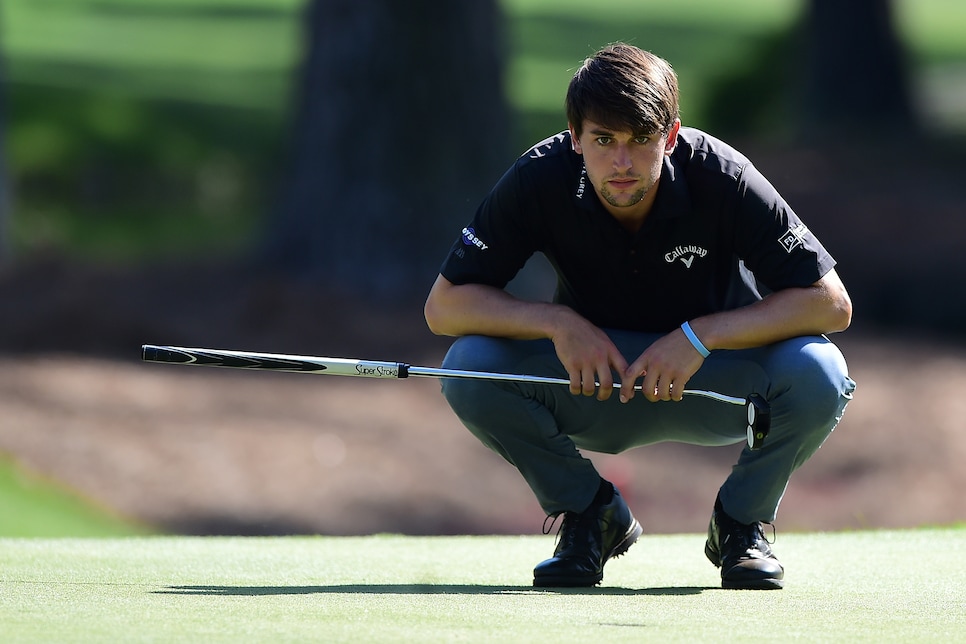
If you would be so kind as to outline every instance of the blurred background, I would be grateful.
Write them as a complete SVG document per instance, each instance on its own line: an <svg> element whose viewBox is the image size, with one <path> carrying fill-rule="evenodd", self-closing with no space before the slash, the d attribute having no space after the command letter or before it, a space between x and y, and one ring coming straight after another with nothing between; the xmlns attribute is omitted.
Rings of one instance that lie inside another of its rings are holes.
<svg viewBox="0 0 966 644"><path fill-rule="evenodd" d="M592 5L570 0L4 0L0 8L0 535L203 534L525 533L539 531L543 516L516 472L476 442L450 413L433 382L379 382L140 365L141 343L176 344L439 364L448 342L426 331L420 307L447 249L495 179L530 145L567 127L561 106L569 78L585 57L609 42L628 41L670 60L680 77L682 120L727 140L751 157L836 257L857 311L852 329L838 337L860 388L834 438L793 478L778 521L781 529L890 527L966 521L965 474L966 300L960 295L966 272L966 204L961 191L966 169L966 5L956 0L603 0ZM623 490L649 532L700 532L737 450L661 445L611 457L590 456ZM523 297L546 298L552 290L546 265L537 257L511 287Z"/></svg>

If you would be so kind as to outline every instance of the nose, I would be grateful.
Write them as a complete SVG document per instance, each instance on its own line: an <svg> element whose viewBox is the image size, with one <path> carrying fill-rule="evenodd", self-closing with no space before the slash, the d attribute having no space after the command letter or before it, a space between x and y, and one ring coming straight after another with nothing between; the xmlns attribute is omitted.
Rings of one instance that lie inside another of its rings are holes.
<svg viewBox="0 0 966 644"><path fill-rule="evenodd" d="M614 169L618 172L626 172L630 170L633 164L631 158L630 152L627 146L623 145L617 145L615 151L613 161Z"/></svg>

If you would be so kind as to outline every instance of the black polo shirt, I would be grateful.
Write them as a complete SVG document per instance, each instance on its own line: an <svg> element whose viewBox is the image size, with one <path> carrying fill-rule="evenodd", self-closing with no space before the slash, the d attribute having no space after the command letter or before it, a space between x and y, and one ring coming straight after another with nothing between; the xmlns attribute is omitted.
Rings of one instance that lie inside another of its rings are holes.
<svg viewBox="0 0 966 644"><path fill-rule="evenodd" d="M665 158L654 206L638 233L628 233L603 207L585 173L582 157L573 151L570 134L565 131L532 147L508 170L479 207L471 223L464 228L441 268L441 274L454 284L478 283L504 288L535 252L544 253L558 276L554 301L570 306L598 326L652 332L666 332L695 317L749 304L771 291L814 284L836 264L833 259L772 186L745 156L716 138L693 128L681 128L675 152Z"/></svg>

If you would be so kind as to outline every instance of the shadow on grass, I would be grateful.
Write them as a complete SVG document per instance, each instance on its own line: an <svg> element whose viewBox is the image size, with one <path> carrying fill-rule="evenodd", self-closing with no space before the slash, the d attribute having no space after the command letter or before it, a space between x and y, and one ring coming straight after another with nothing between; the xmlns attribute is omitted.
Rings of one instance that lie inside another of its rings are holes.
<svg viewBox="0 0 966 644"><path fill-rule="evenodd" d="M651 595L660 596L693 595L718 588L714 587L662 587L635 589L615 587L571 588L537 588L530 586L500 586L447 584L350 584L329 586L169 586L153 592L159 594L210 596L266 596L320 594L362 594L405 595L415 594L436 595L540 594L544 593L602 595Z"/></svg>

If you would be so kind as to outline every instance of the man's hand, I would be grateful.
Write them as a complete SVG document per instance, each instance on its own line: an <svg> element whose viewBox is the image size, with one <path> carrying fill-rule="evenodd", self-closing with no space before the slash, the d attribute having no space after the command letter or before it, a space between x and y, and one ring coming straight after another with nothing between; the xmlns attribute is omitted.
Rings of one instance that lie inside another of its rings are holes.
<svg viewBox="0 0 966 644"><path fill-rule="evenodd" d="M627 368L627 362L608 336L600 329L575 313L566 316L565 322L558 324L555 333L551 336L558 358L567 371L570 381L570 392L575 395L593 396L596 390L598 400L606 400L611 396L613 389L613 372L624 373Z"/></svg>
<svg viewBox="0 0 966 644"><path fill-rule="evenodd" d="M623 373L621 385L621 402L627 402L635 396L634 386L638 378L644 376L642 387L643 394L649 401L668 400L680 401L687 382L698 370L703 363L704 359L691 344L681 329L677 329L659 339L646 349Z"/></svg>
<svg viewBox="0 0 966 644"><path fill-rule="evenodd" d="M547 338L553 341L558 358L568 373L571 393L592 396L596 390L598 400L606 400L611 396L613 388L613 373L624 373L628 363L605 333L569 307L547 302L529 302L518 299L502 289L480 284L455 285L440 275L433 287L424 308L427 322L433 333L456 336L476 334L525 340Z"/></svg>

